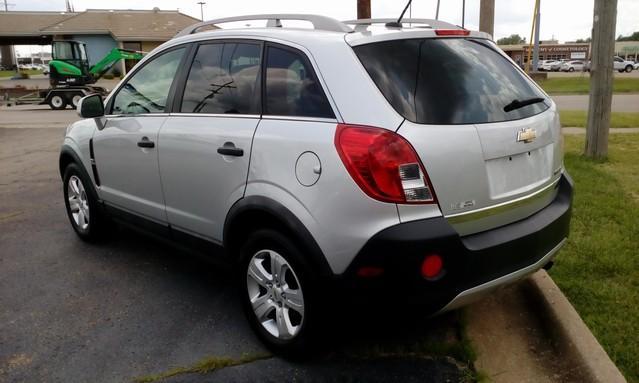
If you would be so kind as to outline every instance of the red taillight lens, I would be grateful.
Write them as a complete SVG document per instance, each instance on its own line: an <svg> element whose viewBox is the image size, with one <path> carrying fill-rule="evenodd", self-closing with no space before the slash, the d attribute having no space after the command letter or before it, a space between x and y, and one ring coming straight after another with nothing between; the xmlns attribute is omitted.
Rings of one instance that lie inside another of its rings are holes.
<svg viewBox="0 0 639 383"><path fill-rule="evenodd" d="M435 199L425 171L417 155L411 145L401 136L391 131L383 129L363 126L338 124L335 136L335 144L338 152L346 168L354 180L366 194L375 199L386 202L403 203L434 203Z"/></svg>
<svg viewBox="0 0 639 383"><path fill-rule="evenodd" d="M421 274L423 278L430 279L435 279L440 276L443 269L443 261L440 255L436 254L430 254L425 257L422 263L421 268Z"/></svg>
<svg viewBox="0 0 639 383"><path fill-rule="evenodd" d="M471 33L470 32L469 30L459 29L436 29L435 32L437 36L467 36Z"/></svg>

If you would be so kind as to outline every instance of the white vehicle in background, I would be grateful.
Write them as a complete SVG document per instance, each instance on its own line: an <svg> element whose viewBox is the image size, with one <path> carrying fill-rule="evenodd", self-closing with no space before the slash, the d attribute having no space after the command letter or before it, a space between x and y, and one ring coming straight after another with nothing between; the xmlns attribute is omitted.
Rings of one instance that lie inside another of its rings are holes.
<svg viewBox="0 0 639 383"><path fill-rule="evenodd" d="M614 56L614 70L616 70L620 72L621 73L625 72L630 73L634 69L636 69L635 64L633 61L628 61L618 56Z"/></svg>
<svg viewBox="0 0 639 383"><path fill-rule="evenodd" d="M637 63L635 63L633 67L634 67L634 70L639 70L639 62Z"/></svg>
<svg viewBox="0 0 639 383"><path fill-rule="evenodd" d="M583 61L574 60L572 61L568 61L563 63L560 69L562 71L566 72L583 71L585 66Z"/></svg>
<svg viewBox="0 0 639 383"><path fill-rule="evenodd" d="M555 60L544 60L543 65L542 63L539 67L539 70L544 71L551 71L553 70L553 66L557 64L560 64L560 62Z"/></svg>

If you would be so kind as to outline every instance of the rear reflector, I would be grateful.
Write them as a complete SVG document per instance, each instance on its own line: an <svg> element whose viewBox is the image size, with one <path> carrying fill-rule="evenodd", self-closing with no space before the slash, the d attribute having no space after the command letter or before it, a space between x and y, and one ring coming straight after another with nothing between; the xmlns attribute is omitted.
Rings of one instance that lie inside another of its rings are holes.
<svg viewBox="0 0 639 383"><path fill-rule="evenodd" d="M359 268L357 271L357 276L364 278L369 278L381 276L384 272L384 270L382 267L372 266L366 266Z"/></svg>
<svg viewBox="0 0 639 383"><path fill-rule="evenodd" d="M338 124L335 136L335 145L341 159L352 178L368 196L380 201L398 203L435 203L435 198L425 170L412 146L402 137L394 132L384 129L354 125Z"/></svg>
<svg viewBox="0 0 639 383"><path fill-rule="evenodd" d="M443 269L443 261L440 255L436 254L428 254L424 259L421 266L421 275L426 279L436 279L441 273Z"/></svg>
<svg viewBox="0 0 639 383"><path fill-rule="evenodd" d="M470 32L469 30L459 29L439 29L435 30L436 35L441 36L467 36L471 33Z"/></svg>

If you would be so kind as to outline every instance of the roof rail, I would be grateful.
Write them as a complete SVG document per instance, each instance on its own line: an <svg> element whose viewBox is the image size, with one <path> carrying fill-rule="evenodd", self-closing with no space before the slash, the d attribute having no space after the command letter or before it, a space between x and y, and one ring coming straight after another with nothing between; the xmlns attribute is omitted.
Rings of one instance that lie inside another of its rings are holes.
<svg viewBox="0 0 639 383"><path fill-rule="evenodd" d="M316 30L320 30L349 33L354 30L338 20L328 17L319 15L303 14L259 14L257 15L252 15L231 17L205 21L191 25L178 33L175 37L179 37L192 34L197 33L200 28L225 23L242 21L261 20L267 20L267 27L282 27L281 20L297 20L310 22Z"/></svg>
<svg viewBox="0 0 639 383"><path fill-rule="evenodd" d="M434 29L463 29L455 24L433 19L410 18L402 18L402 24L426 24ZM375 24L397 23L397 19L383 18L379 18L377 19L363 19L343 21L342 23L348 25L365 26Z"/></svg>

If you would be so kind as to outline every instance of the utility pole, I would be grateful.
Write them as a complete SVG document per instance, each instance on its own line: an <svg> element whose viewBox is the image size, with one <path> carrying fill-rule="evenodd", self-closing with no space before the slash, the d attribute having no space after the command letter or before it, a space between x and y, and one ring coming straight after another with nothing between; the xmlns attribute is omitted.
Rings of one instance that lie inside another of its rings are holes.
<svg viewBox="0 0 639 383"><path fill-rule="evenodd" d="M533 66L532 71L535 72L538 70L539 52L539 47L540 25L540 0L536 0L537 3L535 9L536 9L535 20L534 46L533 51Z"/></svg>
<svg viewBox="0 0 639 383"><path fill-rule="evenodd" d="M465 10L466 0L462 0L462 28L465 28Z"/></svg>
<svg viewBox="0 0 639 383"><path fill-rule="evenodd" d="M357 0L357 19L370 19L371 17L371 0Z"/></svg>
<svg viewBox="0 0 639 383"><path fill-rule="evenodd" d="M204 21L203 14L203 5L207 4L206 3L206 2L199 1L201 2L196 3L200 5L201 11L201 21Z"/></svg>
<svg viewBox="0 0 639 383"><path fill-rule="evenodd" d="M438 20L439 20L439 16L440 4L440 0L437 0L436 14L435 19Z"/></svg>
<svg viewBox="0 0 639 383"><path fill-rule="evenodd" d="M608 138L610 125L613 81L613 60L615 41L617 6L617 0L595 0L594 5L592 36L592 55L590 77L589 105L585 149L585 156L600 160L606 158L608 151Z"/></svg>
<svg viewBox="0 0 639 383"><path fill-rule="evenodd" d="M480 5L480 31L490 34L492 37L494 34L494 22L495 4L495 0L481 0Z"/></svg>

